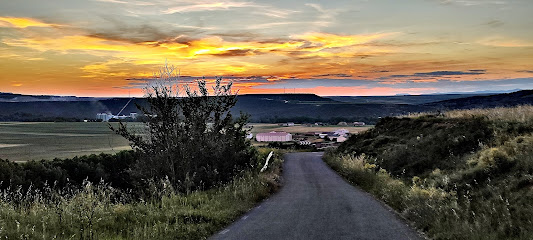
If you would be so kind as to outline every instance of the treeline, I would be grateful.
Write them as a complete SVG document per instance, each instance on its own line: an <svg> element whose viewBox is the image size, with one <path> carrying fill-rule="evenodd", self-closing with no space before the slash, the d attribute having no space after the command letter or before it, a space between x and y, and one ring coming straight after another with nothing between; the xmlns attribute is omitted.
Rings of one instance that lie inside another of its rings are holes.
<svg viewBox="0 0 533 240"><path fill-rule="evenodd" d="M62 159L31 161L20 163L0 159L0 186L3 190L8 189L15 190L20 187L23 191L30 188L37 189L42 189L46 187L51 187L57 189L63 189L67 187L80 187L85 180L95 183L103 181L118 189L127 190L133 190L133 192L139 192L142 188L142 179L134 178L130 169L135 164L138 159L138 155L133 151L122 151L116 154L105 154L93 155Z"/></svg>
<svg viewBox="0 0 533 240"><path fill-rule="evenodd" d="M73 117L57 117L37 115L34 114L17 112L12 114L6 115L0 115L0 122L12 122L10 121L19 122L80 122L84 120L79 118Z"/></svg>
<svg viewBox="0 0 533 240"><path fill-rule="evenodd" d="M131 187L129 178L134 182L141 179L132 178L128 166L138 157L131 151L111 155L103 154L62 160L29 162L21 164L17 164L3 160L0 161L0 175L3 179L9 176L7 181L1 182L6 189L0 190L0 238L5 239L167 239L206 239L246 212L263 199L267 197L279 187L279 175L281 164L281 155L277 152L270 160L269 168L263 173L251 169L236 177L229 183L207 191L196 191L185 194L174 189L168 179L162 179L158 181L147 181L145 186L137 189L146 194L142 196L133 189L125 191L114 187ZM263 149L259 154L263 161L271 149ZM48 182L52 180L65 187L61 189ZM12 184L17 187L8 187Z"/></svg>
<svg viewBox="0 0 533 240"><path fill-rule="evenodd" d="M260 123L280 123L293 122L298 124L309 123L313 123L320 122L328 124L335 125L340 122L364 122L367 124L374 124L380 119L377 117L325 117L317 118L304 116L288 117L284 117L275 116L271 117L265 117L257 119L253 119Z"/></svg>
<svg viewBox="0 0 533 240"><path fill-rule="evenodd" d="M277 116L256 118L250 115L252 122L265 123L283 123L287 122L302 123L310 123L321 122L331 124L336 124L339 122L364 122L368 124L374 124L380 119L377 117L320 117L318 118L305 116L283 117ZM0 115L0 122L71 122L82 122L86 119L75 117L54 117L38 115L27 113L22 113L18 112L10 115ZM112 122L145 122L147 118L140 116L136 119L122 119L124 120L112 119L108 121ZM88 118L89 121L102 121L91 118Z"/></svg>

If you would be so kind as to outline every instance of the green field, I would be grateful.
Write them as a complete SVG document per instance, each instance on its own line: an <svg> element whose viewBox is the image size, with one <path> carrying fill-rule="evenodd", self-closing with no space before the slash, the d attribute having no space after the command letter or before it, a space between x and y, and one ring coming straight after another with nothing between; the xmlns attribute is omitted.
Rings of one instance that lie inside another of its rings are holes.
<svg viewBox="0 0 533 240"><path fill-rule="evenodd" d="M87 123L79 122L63 122L59 123L47 122L32 123L12 122L0 123L0 158L16 161L22 161L48 159L73 157L76 156L103 153L114 153L123 150L131 149L125 139L113 133L109 128L107 123L103 123L91 122Z"/></svg>
<svg viewBox="0 0 533 240"><path fill-rule="evenodd" d="M61 158L67 158L84 155L104 153L115 153L119 151L131 149L125 139L120 136L113 133L109 128L107 123L91 122L87 123L79 122L0 122L0 159L6 159L14 161L22 161ZM299 124L289 127L282 127L277 124L249 123L253 126L252 131L254 135L260 132L281 131L285 131L293 134L297 133L333 131L342 128L347 129L352 133L357 133L368 129L369 126L362 127L344 126L319 126L307 127ZM138 123L128 123L132 126L138 126Z"/></svg>

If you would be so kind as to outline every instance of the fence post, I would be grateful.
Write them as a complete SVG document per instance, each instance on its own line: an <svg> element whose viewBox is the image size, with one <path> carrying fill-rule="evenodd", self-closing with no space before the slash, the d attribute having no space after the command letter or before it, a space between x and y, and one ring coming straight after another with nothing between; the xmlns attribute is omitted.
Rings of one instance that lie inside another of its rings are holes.
<svg viewBox="0 0 533 240"><path fill-rule="evenodd" d="M267 169L269 161L273 154L273 151L271 151L268 156L266 160L265 165L263 167L260 171L261 172L265 171Z"/></svg>

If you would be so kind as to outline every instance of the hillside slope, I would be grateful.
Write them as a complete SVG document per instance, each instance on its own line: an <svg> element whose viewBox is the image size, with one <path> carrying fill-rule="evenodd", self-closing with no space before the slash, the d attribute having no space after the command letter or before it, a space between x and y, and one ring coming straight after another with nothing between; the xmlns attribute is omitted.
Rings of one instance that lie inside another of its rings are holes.
<svg viewBox="0 0 533 240"><path fill-rule="evenodd" d="M475 96L490 95L488 94L436 94L432 95L410 95L388 96L329 96L327 97L336 101L351 103L364 104L372 103L375 104L406 104L415 105L424 104L442 101L453 99L457 99Z"/></svg>
<svg viewBox="0 0 533 240"><path fill-rule="evenodd" d="M529 104L533 104L533 90L523 90L520 91L509 93L484 96L473 96L465 98L455 99L446 100L432 103L425 104L425 106L438 108L453 109L485 108L504 107L509 107L519 105Z"/></svg>
<svg viewBox="0 0 533 240"><path fill-rule="evenodd" d="M420 229L435 239L529 239L533 234L533 205L533 190L533 106L519 106L510 108L458 110L443 113L439 115L421 115L408 118L384 118L372 129L362 134L354 136L344 143L334 152L329 153L326 160L331 166L351 182L360 186L393 207Z"/></svg>

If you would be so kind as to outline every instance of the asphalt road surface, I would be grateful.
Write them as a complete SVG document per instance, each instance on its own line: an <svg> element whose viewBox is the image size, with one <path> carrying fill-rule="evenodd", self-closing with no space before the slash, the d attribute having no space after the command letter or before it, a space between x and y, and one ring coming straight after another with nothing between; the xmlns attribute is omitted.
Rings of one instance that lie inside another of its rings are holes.
<svg viewBox="0 0 533 240"><path fill-rule="evenodd" d="M280 191L246 214L227 228L214 235L211 239L396 239L423 239L386 207L366 193L350 185L326 165L321 159L322 153L292 153L286 155L283 172L284 184Z"/></svg>

